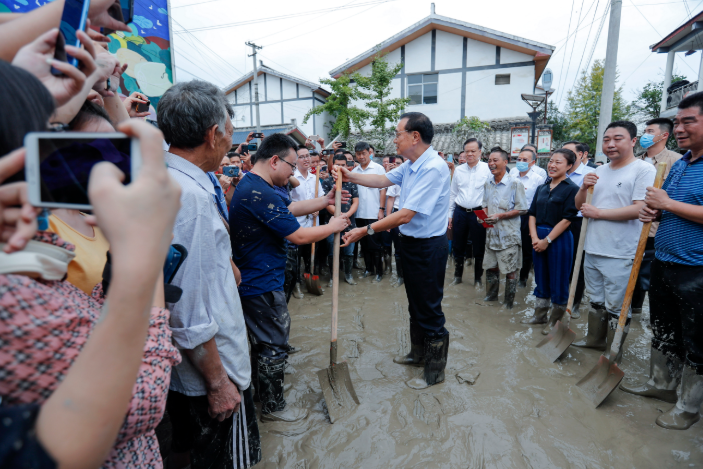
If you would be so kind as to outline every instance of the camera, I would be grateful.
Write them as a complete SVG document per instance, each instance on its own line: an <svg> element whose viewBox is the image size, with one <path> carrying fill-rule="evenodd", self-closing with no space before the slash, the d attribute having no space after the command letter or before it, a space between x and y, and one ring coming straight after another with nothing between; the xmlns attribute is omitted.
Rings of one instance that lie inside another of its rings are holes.
<svg viewBox="0 0 703 469"><path fill-rule="evenodd" d="M256 143L249 143L247 147L249 151L256 151L257 149L258 148Z"/></svg>
<svg viewBox="0 0 703 469"><path fill-rule="evenodd" d="M262 133L254 133L253 136L253 138L258 138L260 139L264 138L264 134Z"/></svg>
<svg viewBox="0 0 703 469"><path fill-rule="evenodd" d="M239 176L239 172L240 168L236 166L226 166L224 167L223 168L223 175L228 177L235 178Z"/></svg>

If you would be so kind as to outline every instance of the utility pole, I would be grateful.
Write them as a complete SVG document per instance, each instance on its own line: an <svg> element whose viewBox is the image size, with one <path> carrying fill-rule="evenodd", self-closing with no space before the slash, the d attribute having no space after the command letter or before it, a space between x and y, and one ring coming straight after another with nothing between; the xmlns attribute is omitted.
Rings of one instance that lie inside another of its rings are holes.
<svg viewBox="0 0 703 469"><path fill-rule="evenodd" d="M253 57L253 73L254 95L254 99L256 114L256 132L259 133L261 132L260 118L259 101L258 82L257 57L257 50L262 49L262 46L258 46L254 43L249 41L244 44L252 48L252 54L248 56Z"/></svg>
<svg viewBox="0 0 703 469"><path fill-rule="evenodd" d="M601 100L600 112L596 148L596 161L606 163L606 157L602 150L603 140L603 135L607 126L612 121L612 116L615 88L615 80L620 27L622 0L611 0L611 4L606 55L604 70L603 86Z"/></svg>

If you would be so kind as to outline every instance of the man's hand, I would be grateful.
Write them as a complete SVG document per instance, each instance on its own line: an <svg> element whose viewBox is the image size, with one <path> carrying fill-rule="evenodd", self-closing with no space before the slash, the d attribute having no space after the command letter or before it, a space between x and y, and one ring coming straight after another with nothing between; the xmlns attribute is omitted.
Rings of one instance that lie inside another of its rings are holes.
<svg viewBox="0 0 703 469"><path fill-rule="evenodd" d="M333 233L337 233L341 232L347 228L350 224L348 215L345 213L337 217L332 217L329 222L328 225L333 228Z"/></svg>
<svg viewBox="0 0 703 469"><path fill-rule="evenodd" d="M255 132L251 131L247 136L245 142L247 143L245 144L249 144L253 139L253 136Z"/></svg>
<svg viewBox="0 0 703 469"><path fill-rule="evenodd" d="M227 192L232 184L233 178L226 176L222 175L219 179L219 182L222 188L223 192Z"/></svg>
<svg viewBox="0 0 703 469"><path fill-rule="evenodd" d="M667 210L667 206L671 201L666 191L662 189L658 189L650 186L646 190L645 204L648 207L655 210Z"/></svg>
<svg viewBox="0 0 703 469"><path fill-rule="evenodd" d="M362 238L367 235L367 227L360 227L351 230L346 233L342 236L343 243L345 243L340 247L345 247L353 243L358 242Z"/></svg>
<svg viewBox="0 0 703 469"><path fill-rule="evenodd" d="M327 201L327 205L331 205L334 206L336 201L335 202L336 192L336 186L333 186L331 190L326 194ZM351 198L351 194L346 190L342 190L341 204L348 204Z"/></svg>
<svg viewBox="0 0 703 469"><path fill-rule="evenodd" d="M231 381L226 374L218 382L211 386L208 386L207 392L208 404L208 412L211 417L216 419L221 422L227 418L231 417L233 413L238 411L240 406L241 398L240 394L236 385Z"/></svg>
<svg viewBox="0 0 703 469"><path fill-rule="evenodd" d="M453 218L449 218L448 221L448 229L452 229L453 225Z"/></svg>
<svg viewBox="0 0 703 469"><path fill-rule="evenodd" d="M581 207L581 212L583 217L591 219L599 219L601 216L601 210L592 205L584 203ZM593 174L592 172L588 175Z"/></svg>
<svg viewBox="0 0 703 469"><path fill-rule="evenodd" d="M486 218L485 221L486 224L495 225L499 220L503 219L505 214L503 213L496 213Z"/></svg>
<svg viewBox="0 0 703 469"><path fill-rule="evenodd" d="M643 205L639 213L639 220L644 223L652 222L657 221L661 216L662 212L663 211L649 208L647 205Z"/></svg>
<svg viewBox="0 0 703 469"><path fill-rule="evenodd" d="M36 209L29 204L26 182L17 182L0 186L0 242L5 242L4 252L10 253L22 250L37 231ZM24 168L25 149L21 148L0 159L0 183Z"/></svg>
<svg viewBox="0 0 703 469"><path fill-rule="evenodd" d="M582 185L582 189L586 190L587 189L592 186L594 186L599 178L594 171L585 175Z"/></svg>
<svg viewBox="0 0 703 469"><path fill-rule="evenodd" d="M147 96L139 92L134 92L122 102L131 118L139 118L148 116L150 113L150 110L139 112L136 109L135 104L146 104L149 100Z"/></svg>
<svg viewBox="0 0 703 469"><path fill-rule="evenodd" d="M351 170L347 169L346 165L339 165L335 164L334 167L335 170L331 172L331 174L336 183L338 177L338 173L337 169L341 167L342 173L342 181L345 182L350 182Z"/></svg>
<svg viewBox="0 0 703 469"><path fill-rule="evenodd" d="M380 208L379 211L378 216L378 220L383 220L381 219L385 218L385 212L383 208Z"/></svg>
<svg viewBox="0 0 703 469"><path fill-rule="evenodd" d="M121 65L117 58L102 47L97 50L96 61L97 67L95 71L95 75L91 77L94 81L93 89L99 93L102 97L113 97L118 89L121 75L127 68L128 64ZM110 79L110 88L107 87L107 80Z"/></svg>
<svg viewBox="0 0 703 469"><path fill-rule="evenodd" d="M332 145L334 151L341 149L342 143L343 142L335 141Z"/></svg>
<svg viewBox="0 0 703 469"><path fill-rule="evenodd" d="M91 0L88 16L92 22L93 25L97 27L102 27L118 31L131 32L131 29L126 24L115 19L109 15L107 10L117 1L119 7L119 0Z"/></svg>
<svg viewBox="0 0 703 469"><path fill-rule="evenodd" d="M318 144L320 145L321 149L324 149L324 142L325 144L324 138L320 137L317 141Z"/></svg>

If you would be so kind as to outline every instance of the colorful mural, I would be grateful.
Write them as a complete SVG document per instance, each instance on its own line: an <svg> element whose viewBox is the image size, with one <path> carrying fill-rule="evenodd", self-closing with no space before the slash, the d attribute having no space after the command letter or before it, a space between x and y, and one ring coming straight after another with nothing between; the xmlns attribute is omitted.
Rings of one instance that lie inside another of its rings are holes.
<svg viewBox="0 0 703 469"><path fill-rule="evenodd" d="M133 23L130 23L131 33L117 32L110 35L111 41L108 45L109 51L117 56L121 63L127 63L128 67L122 78L120 85L120 92L127 96L136 91L141 92L148 96L154 108L158 105L159 99L173 83L173 70L168 10L168 0L135 0ZM25 13L50 2L44 0L0 0L0 12Z"/></svg>

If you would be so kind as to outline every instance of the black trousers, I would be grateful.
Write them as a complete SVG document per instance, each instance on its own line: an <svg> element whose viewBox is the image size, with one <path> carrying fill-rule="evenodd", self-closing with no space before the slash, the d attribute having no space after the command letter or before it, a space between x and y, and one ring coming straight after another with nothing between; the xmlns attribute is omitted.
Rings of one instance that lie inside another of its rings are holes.
<svg viewBox="0 0 703 469"><path fill-rule="evenodd" d="M651 269L655 256L654 237L649 237L647 240L645 250L633 296L631 306L633 308L642 308L646 294L650 287Z"/></svg>
<svg viewBox="0 0 703 469"><path fill-rule="evenodd" d="M299 256L302 261L299 265L300 277L304 273L311 273L311 264L312 244L298 246L298 250ZM321 271L321 267L325 262L327 254L327 250L326 241L324 240L315 243L315 260L314 273L319 275Z"/></svg>
<svg viewBox="0 0 703 469"><path fill-rule="evenodd" d="M481 279L483 272L483 259L485 250L486 230L483 226L477 219L475 213L471 212L467 212L458 205L453 212L453 238L452 245L455 261L461 260L462 262L466 257L467 245L470 240L473 251L474 263L475 279Z"/></svg>
<svg viewBox="0 0 703 469"><path fill-rule="evenodd" d="M374 273L375 268L374 255L382 255L383 251L383 242L381 233L376 233L372 236L364 236L359 242L363 254L366 271ZM356 218L356 223L357 227L364 227L379 220L376 219L368 219ZM375 271L377 275L383 275L382 266L380 271Z"/></svg>
<svg viewBox="0 0 703 469"><path fill-rule="evenodd" d="M441 307L448 250L448 243L445 235L429 238L414 238L400 235L401 250L400 254L404 277L404 283L409 304L410 322L411 329L422 333L426 338L437 339L449 334L444 326L445 322L445 317Z"/></svg>
<svg viewBox="0 0 703 469"><path fill-rule="evenodd" d="M288 342L291 322L284 291L274 291L255 297L241 299L244 317L251 346L252 361L255 362L260 357L266 360L287 359Z"/></svg>
<svg viewBox="0 0 703 469"><path fill-rule="evenodd" d="M215 418L210 417L208 410L208 396L187 396L175 391L169 391L167 402L167 410L172 426L172 443L171 450L175 453L183 453L190 452L191 468L196 469L209 469L232 468L235 460L239 468L240 455L233 452L234 416L220 422ZM252 466L262 459L260 437L251 387L240 392L242 400L240 405L244 406L247 423L247 437L249 445L249 458ZM234 414L239 419L239 414Z"/></svg>
<svg viewBox="0 0 703 469"><path fill-rule="evenodd" d="M522 253L523 257L522 266L520 272L520 280L525 280L529 277L530 269L532 268L533 258L532 260L533 253L532 242L529 230L529 214L521 215L521 229Z"/></svg>
<svg viewBox="0 0 703 469"><path fill-rule="evenodd" d="M400 251L401 249L399 240L400 234L399 227L395 227L397 228L392 228L390 234L391 234L392 242L394 250L394 254L396 261L397 266L400 261ZM394 208L392 214L399 210Z"/></svg>
<svg viewBox="0 0 703 469"><path fill-rule="evenodd" d="M678 358L696 370L696 374L703 375L703 295L703 266L689 266L655 259L652 264L650 294L650 322L653 334L652 346L670 356Z"/></svg>
<svg viewBox="0 0 703 469"><path fill-rule="evenodd" d="M287 252L286 266L285 271L284 290L286 302L289 302L291 296L295 286L296 282L298 282L300 278L299 265L299 260L300 262L297 246L293 245L288 247Z"/></svg>
<svg viewBox="0 0 703 469"><path fill-rule="evenodd" d="M569 277L569 281L570 283L573 276L574 269L576 269L575 261L578 249L583 218L579 217L572 221L569 228L572 234L574 241L574 250L571 273ZM585 273L584 269L585 253L582 256L579 275L574 300L574 305L580 304L582 300L585 288Z"/></svg>

